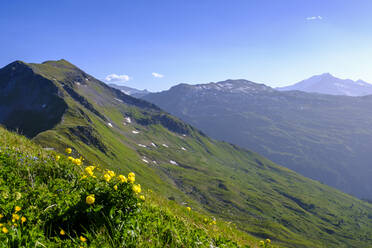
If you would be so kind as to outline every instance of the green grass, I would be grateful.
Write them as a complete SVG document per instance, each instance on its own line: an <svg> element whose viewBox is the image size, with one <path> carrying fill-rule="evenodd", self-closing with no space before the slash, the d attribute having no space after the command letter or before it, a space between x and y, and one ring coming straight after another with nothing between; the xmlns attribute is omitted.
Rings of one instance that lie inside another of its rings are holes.
<svg viewBox="0 0 372 248"><path fill-rule="evenodd" d="M136 247L208 247L212 245L220 247L254 247L259 244L257 239L251 237L235 228L232 224L217 220L215 225L213 218L198 213L165 199L149 190L143 190L139 195L133 192L131 183L122 183L116 177L107 182L103 178L104 169L97 167L94 171L95 179L85 172L85 162L80 166L73 163L66 156L46 151L39 146L20 136L0 128L0 186L1 190L0 207L1 218L0 247ZM93 205L86 204L86 197L92 193L96 197ZM18 214L20 218L25 216L26 220L22 223L20 219L14 218L14 214ZM86 237L87 241L82 243L80 236ZM16 206L22 207L20 211L15 212ZM145 196L145 201L141 200L139 196ZM65 230L65 235L60 234L61 230ZM73 152L74 157L80 156ZM8 229L6 234L3 228ZM82 180L83 175L88 176ZM115 184L119 189L114 189Z"/></svg>

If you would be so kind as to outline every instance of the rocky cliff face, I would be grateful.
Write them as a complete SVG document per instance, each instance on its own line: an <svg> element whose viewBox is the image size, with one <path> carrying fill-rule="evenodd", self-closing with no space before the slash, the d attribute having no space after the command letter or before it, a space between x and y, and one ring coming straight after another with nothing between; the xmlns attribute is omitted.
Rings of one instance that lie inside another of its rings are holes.
<svg viewBox="0 0 372 248"><path fill-rule="evenodd" d="M16 61L1 69L0 70L0 123L9 128L19 130L19 132L29 137L33 137L39 133L51 128L61 120L62 116L68 106L60 95L59 88L51 81L37 74L26 64L20 61Z"/></svg>

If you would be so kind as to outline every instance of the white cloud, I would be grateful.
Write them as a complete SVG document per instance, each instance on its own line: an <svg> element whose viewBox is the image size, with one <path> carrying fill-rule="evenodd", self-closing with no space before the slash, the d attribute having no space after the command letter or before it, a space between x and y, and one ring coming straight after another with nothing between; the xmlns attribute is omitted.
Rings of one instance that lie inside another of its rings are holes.
<svg viewBox="0 0 372 248"><path fill-rule="evenodd" d="M312 17L308 17L305 19L309 21L314 20L321 20L324 18L321 16L310 16Z"/></svg>
<svg viewBox="0 0 372 248"><path fill-rule="evenodd" d="M105 80L108 82L116 82L120 83L129 81L131 79L128 75L124 75L111 74L107 76L106 76Z"/></svg>
<svg viewBox="0 0 372 248"><path fill-rule="evenodd" d="M154 72L152 74L153 77L158 78L163 78L164 76L164 75Z"/></svg>

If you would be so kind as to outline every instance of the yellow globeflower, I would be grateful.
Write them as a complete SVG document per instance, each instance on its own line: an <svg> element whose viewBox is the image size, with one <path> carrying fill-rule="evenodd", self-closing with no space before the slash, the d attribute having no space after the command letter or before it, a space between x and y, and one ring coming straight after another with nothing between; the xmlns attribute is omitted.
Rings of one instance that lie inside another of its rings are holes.
<svg viewBox="0 0 372 248"><path fill-rule="evenodd" d="M69 155L68 160L73 161L74 161L74 158L70 156Z"/></svg>
<svg viewBox="0 0 372 248"><path fill-rule="evenodd" d="M144 201L145 200L145 196L143 195L142 194L139 198Z"/></svg>
<svg viewBox="0 0 372 248"><path fill-rule="evenodd" d="M81 236L80 237L80 241L84 242L88 241L87 240L85 237Z"/></svg>
<svg viewBox="0 0 372 248"><path fill-rule="evenodd" d="M86 203L90 205L94 203L95 201L95 197L93 193L92 195L88 195L86 198Z"/></svg>
<svg viewBox="0 0 372 248"><path fill-rule="evenodd" d="M22 224L27 221L26 217L21 217L21 222Z"/></svg>
<svg viewBox="0 0 372 248"><path fill-rule="evenodd" d="M64 230L62 228L60 231L60 235L64 236L66 234Z"/></svg>
<svg viewBox="0 0 372 248"><path fill-rule="evenodd" d="M260 246L264 246L265 242L261 240L259 243Z"/></svg>
<svg viewBox="0 0 372 248"><path fill-rule="evenodd" d="M60 156L58 155L56 155L55 159L57 162L60 158Z"/></svg>
<svg viewBox="0 0 372 248"><path fill-rule="evenodd" d="M94 166L89 166L85 168L85 172L91 176L95 175L94 174L93 169L94 171Z"/></svg>
<svg viewBox="0 0 372 248"><path fill-rule="evenodd" d="M121 175L118 176L118 177L121 182L122 183L126 183L127 182L127 178L125 176Z"/></svg>
<svg viewBox="0 0 372 248"><path fill-rule="evenodd" d="M266 239L266 243L271 243L271 240L270 239Z"/></svg>
<svg viewBox="0 0 372 248"><path fill-rule="evenodd" d="M3 233L8 233L8 229L5 227L3 227L2 230Z"/></svg>
<svg viewBox="0 0 372 248"><path fill-rule="evenodd" d="M133 191L137 194L141 193L141 188L140 184L136 184L138 185L133 185L132 190L133 188Z"/></svg>
<svg viewBox="0 0 372 248"><path fill-rule="evenodd" d="M105 175L104 173L104 178L106 182L108 182L112 179L110 175L106 173Z"/></svg>
<svg viewBox="0 0 372 248"><path fill-rule="evenodd" d="M186 207L187 210L190 211L191 211L191 208L190 207Z"/></svg>
<svg viewBox="0 0 372 248"><path fill-rule="evenodd" d="M113 190L117 190L118 188L118 186L116 184L113 188L115 189Z"/></svg>
<svg viewBox="0 0 372 248"><path fill-rule="evenodd" d="M130 183L134 183L135 181L135 174L132 172L131 171L128 175L128 180Z"/></svg>
<svg viewBox="0 0 372 248"><path fill-rule="evenodd" d="M19 220L20 218L21 217L17 214L12 214L12 218L15 220ZM14 222L14 221L13 220L13 222Z"/></svg>
<svg viewBox="0 0 372 248"><path fill-rule="evenodd" d="M115 172L111 170L107 171L107 172L111 177L115 177Z"/></svg>
<svg viewBox="0 0 372 248"><path fill-rule="evenodd" d="M71 148L66 148L65 151L67 154L71 154L72 150Z"/></svg>
<svg viewBox="0 0 372 248"><path fill-rule="evenodd" d="M73 163L79 166L83 163L82 162L81 159L77 158L73 160Z"/></svg>
<svg viewBox="0 0 372 248"><path fill-rule="evenodd" d="M3 214L0 214L0 219L2 219L4 217Z"/></svg>
<svg viewBox="0 0 372 248"><path fill-rule="evenodd" d="M15 208L15 212L17 212L21 211L21 207L17 206Z"/></svg>

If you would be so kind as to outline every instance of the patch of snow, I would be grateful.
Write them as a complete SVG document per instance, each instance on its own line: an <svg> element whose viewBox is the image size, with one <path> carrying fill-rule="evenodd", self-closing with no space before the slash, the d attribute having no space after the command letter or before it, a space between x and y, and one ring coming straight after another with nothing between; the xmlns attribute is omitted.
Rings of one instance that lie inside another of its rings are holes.
<svg viewBox="0 0 372 248"><path fill-rule="evenodd" d="M113 98L116 100L122 103L123 103L123 101L117 98Z"/></svg>
<svg viewBox="0 0 372 248"><path fill-rule="evenodd" d="M186 134L181 135L184 137L186 137Z"/></svg>
<svg viewBox="0 0 372 248"><path fill-rule="evenodd" d="M130 92L129 91L121 90L121 92L127 95L130 95Z"/></svg>
<svg viewBox="0 0 372 248"><path fill-rule="evenodd" d="M126 117L124 118L127 123L131 123L131 118L130 117Z"/></svg>
<svg viewBox="0 0 372 248"><path fill-rule="evenodd" d="M132 133L134 134L138 134L140 132L138 131L133 130Z"/></svg>
<svg viewBox="0 0 372 248"><path fill-rule="evenodd" d="M108 123L106 124L110 127L112 127L114 126L110 123Z"/></svg>
<svg viewBox="0 0 372 248"><path fill-rule="evenodd" d="M186 148L182 147L180 148L185 151L186 151Z"/></svg>
<svg viewBox="0 0 372 248"><path fill-rule="evenodd" d="M162 144L162 146L167 148L170 147L166 144Z"/></svg>
<svg viewBox="0 0 372 248"><path fill-rule="evenodd" d="M146 146L142 144L138 144L138 146L143 147L145 148Z"/></svg>
<svg viewBox="0 0 372 248"><path fill-rule="evenodd" d="M44 104L43 103L42 108L44 108L48 105Z"/></svg>
<svg viewBox="0 0 372 248"><path fill-rule="evenodd" d="M79 86L80 86L80 83L78 82L74 82Z"/></svg>
<svg viewBox="0 0 372 248"><path fill-rule="evenodd" d="M152 143L150 144L154 147L157 147L156 144Z"/></svg>
<svg viewBox="0 0 372 248"><path fill-rule="evenodd" d="M143 158L142 161L146 163L149 163L148 160L147 160Z"/></svg>
<svg viewBox="0 0 372 248"><path fill-rule="evenodd" d="M157 164L157 162L155 160L151 162L155 163L153 164Z"/></svg>
<svg viewBox="0 0 372 248"><path fill-rule="evenodd" d="M90 79L86 78L84 79L87 81Z"/></svg>
<svg viewBox="0 0 372 248"><path fill-rule="evenodd" d="M178 163L172 160L169 161L169 162L174 165L178 165Z"/></svg>

